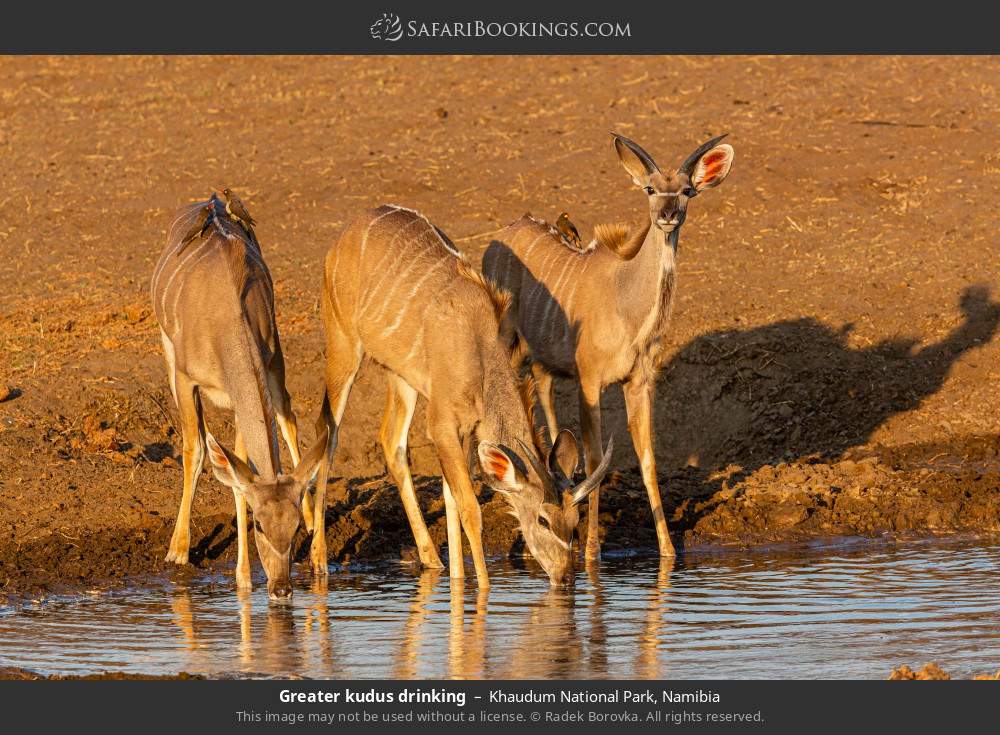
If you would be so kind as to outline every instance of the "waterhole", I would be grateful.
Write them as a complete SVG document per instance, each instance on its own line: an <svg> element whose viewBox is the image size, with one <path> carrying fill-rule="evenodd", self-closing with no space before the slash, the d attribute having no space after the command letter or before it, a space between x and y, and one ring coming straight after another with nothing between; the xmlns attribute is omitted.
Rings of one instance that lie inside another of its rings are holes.
<svg viewBox="0 0 1000 735"><path fill-rule="evenodd" d="M491 563L492 586L488 596L477 592L473 578L453 584L445 574L391 566L332 572L324 588L295 571L296 587L291 604L270 604L262 584L250 594L237 594L229 576L207 576L182 583L166 581L0 609L0 667L20 667L47 674L114 672L169 674L183 671L216 677L427 678L885 678L895 666L935 661L954 676L970 676L1000 668L1000 544L994 541L952 539L905 542L848 541L795 549L700 551L687 553L671 565L649 557L605 558L597 570L579 570L573 591L551 591L543 576L505 560Z"/></svg>

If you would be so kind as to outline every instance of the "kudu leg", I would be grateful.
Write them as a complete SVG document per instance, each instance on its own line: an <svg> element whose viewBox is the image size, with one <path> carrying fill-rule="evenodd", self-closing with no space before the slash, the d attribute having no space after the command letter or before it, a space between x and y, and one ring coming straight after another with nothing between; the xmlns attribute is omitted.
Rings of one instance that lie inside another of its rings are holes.
<svg viewBox="0 0 1000 735"><path fill-rule="evenodd" d="M446 512L449 559L449 576L453 579L459 579L464 577L464 560L463 553L461 521L457 502L446 479L442 478L442 483Z"/></svg>
<svg viewBox="0 0 1000 735"><path fill-rule="evenodd" d="M461 524L469 543L480 589L488 589L489 581L482 541L482 519L481 510L471 482L466 454L458 437L438 436L433 439L446 481L458 506L458 513L461 520Z"/></svg>
<svg viewBox="0 0 1000 735"><path fill-rule="evenodd" d="M201 413L201 407L197 394L197 387L183 376L175 375L174 382L180 419L183 444L183 493L166 560L182 565L188 562L190 543L190 515L197 483L202 469L205 451L205 441Z"/></svg>
<svg viewBox="0 0 1000 735"><path fill-rule="evenodd" d="M424 567L440 569L443 565L425 523L417 498L407 458L407 439L418 396L417 392L403 380L393 376L389 381L387 402L380 431L380 439L387 466L395 481L416 542L420 561Z"/></svg>
<svg viewBox="0 0 1000 735"><path fill-rule="evenodd" d="M665 558L674 557L675 552L669 533L663 509L657 478L652 436L652 417L653 385L647 381L636 380L624 383L623 388L628 418L629 429L638 458L653 517L657 537L660 556Z"/></svg>
<svg viewBox="0 0 1000 735"><path fill-rule="evenodd" d="M580 384L579 407L586 471L588 475L594 472L599 464L603 455L601 431L600 386ZM585 550L585 560L594 561L600 557L599 517L599 498L600 488L598 487L589 496L588 507L587 536Z"/></svg>
<svg viewBox="0 0 1000 735"><path fill-rule="evenodd" d="M552 374L548 372L538 363L532 363L532 372L535 382L538 399L546 420L550 442L554 442L558 434L559 429L554 406L554 380Z"/></svg>
<svg viewBox="0 0 1000 735"><path fill-rule="evenodd" d="M458 504L446 479L442 476L442 489L445 502L449 555L449 576L454 580L461 579L465 576L461 521ZM474 475L476 465L478 461L475 449L475 442L468 438L465 443L466 463L470 478Z"/></svg>
<svg viewBox="0 0 1000 735"><path fill-rule="evenodd" d="M248 544L248 525L247 502L242 493L234 488L233 492L236 510L238 553L236 571L236 581L238 589L252 589L252 584ZM248 457L244 438L241 432L237 429L234 447L235 454L246 463Z"/></svg>
<svg viewBox="0 0 1000 735"><path fill-rule="evenodd" d="M329 432L327 453L319 466L313 508L314 525L310 550L310 557L314 575L328 576L325 528L326 490L331 466L339 438L339 430L349 395L361 362L360 345L352 344L343 333L327 324L327 356L325 369L326 389L326 405L317 424L317 432L322 431L324 421Z"/></svg>

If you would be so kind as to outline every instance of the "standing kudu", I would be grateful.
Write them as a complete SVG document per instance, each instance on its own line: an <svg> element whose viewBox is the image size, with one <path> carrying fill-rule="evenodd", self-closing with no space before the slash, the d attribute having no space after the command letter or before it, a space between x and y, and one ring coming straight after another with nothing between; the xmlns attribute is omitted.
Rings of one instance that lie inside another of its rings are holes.
<svg viewBox="0 0 1000 735"><path fill-rule="evenodd" d="M520 390L511 362L508 336L501 334L507 300L467 264L444 234L416 212L395 206L382 206L358 216L326 255L321 308L326 336L324 421L328 424L330 445L317 480L314 517L322 520L325 506L325 489L344 411L357 372L365 355L389 371L389 393L380 435L388 467L398 486L423 565L442 567L419 508L406 456L407 437L418 395L427 399L427 426L442 468L451 577L463 577L462 530L468 539L480 588L489 587L481 534L481 513L471 480L470 465L476 452L486 481L508 499L530 551L556 585L571 583L574 563L571 540L579 517L577 506L600 482L610 459L610 447L592 475L574 488L569 481L580 455L572 434L564 431L547 454L537 448L530 414L532 392ZM314 532L311 555L315 573L326 574L327 558L324 534Z"/></svg>
<svg viewBox="0 0 1000 735"><path fill-rule="evenodd" d="M302 517L300 509L303 493L319 466L328 439L324 434L301 462L297 448L296 423L284 382L284 363L275 321L273 285L259 247L240 224L227 216L224 204L213 196L211 200L186 206L176 216L151 281L153 307L159 324L172 394L179 410L183 444L183 496L166 560L185 565L189 557L191 508L207 445L217 479L233 489L237 512L238 541L237 584L243 589L251 586L247 538L247 504L254 513L256 546L268 579L268 593L273 599L290 596L290 554L292 541ZM206 399L224 409L233 410L237 427L235 453L223 448L206 430L202 401ZM280 426L296 468L289 476L281 473L276 424ZM209 216L200 237L196 237L198 220Z"/></svg>
<svg viewBox="0 0 1000 735"><path fill-rule="evenodd" d="M614 144L622 165L648 197L649 219L631 233L625 225L603 225L595 228L595 240L585 249L571 248L552 228L527 216L505 229L489 247L483 259L483 273L512 294L512 308L518 336L530 353L538 394L551 433L557 428L553 404L553 375L577 378L585 458L588 472L599 462L601 442L600 394L607 385L623 383L629 426L653 514L661 557L674 556L657 482L652 435L653 391L663 356L663 342L675 289L675 260L679 235L692 197L723 182L730 170L735 152L717 136L694 151L674 173L663 174L652 158L634 142L614 134ZM589 502L586 553L588 560L599 556L599 491L593 493Z"/></svg>

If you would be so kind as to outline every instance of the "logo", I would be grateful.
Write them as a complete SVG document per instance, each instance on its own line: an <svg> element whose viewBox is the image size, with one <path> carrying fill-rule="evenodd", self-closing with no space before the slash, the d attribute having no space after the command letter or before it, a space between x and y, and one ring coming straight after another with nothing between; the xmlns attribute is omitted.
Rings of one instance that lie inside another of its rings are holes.
<svg viewBox="0 0 1000 735"><path fill-rule="evenodd" d="M403 33L402 23L398 15L390 13L383 13L382 17L372 25L370 27L370 33L372 38L376 40L397 41L402 37Z"/></svg>

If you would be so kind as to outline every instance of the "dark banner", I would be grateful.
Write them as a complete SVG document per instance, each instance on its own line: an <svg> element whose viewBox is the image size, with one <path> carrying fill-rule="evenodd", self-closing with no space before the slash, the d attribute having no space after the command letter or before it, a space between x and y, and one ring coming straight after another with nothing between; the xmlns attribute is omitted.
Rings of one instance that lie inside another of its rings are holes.
<svg viewBox="0 0 1000 735"><path fill-rule="evenodd" d="M27 4L5 9L0 29L0 53L268 53L383 54L595 54L862 53L996 53L1000 48L990 5L952 3L926 12L917 4L844 2L832 3L608 3L604 4L507 2L499 5L446 1L411 3L388 1L384 3L292 3L204 5L169 3L138 6L84 3L65 5L40 20L37 7Z"/></svg>
<svg viewBox="0 0 1000 735"><path fill-rule="evenodd" d="M627 727L630 731L731 732L743 730L768 733L839 732L854 728L864 732L968 732L989 727L995 712L996 686L987 682L716 682L623 681L613 682L316 681L274 682L103 682L7 682L0 687L5 722L12 732L30 726L52 731L85 723L101 726L103 732L253 732L295 729L386 732L438 731L497 732L537 731L538 726L560 731L607 732Z"/></svg>

